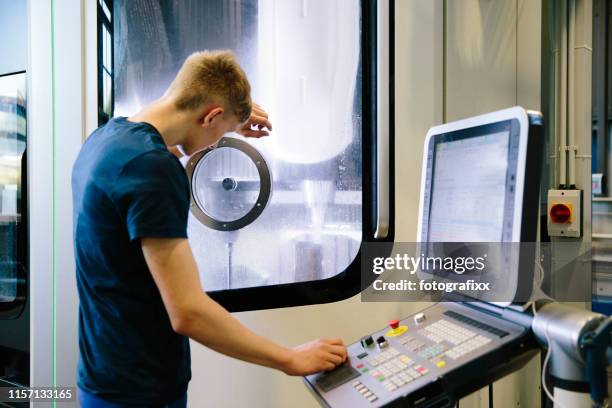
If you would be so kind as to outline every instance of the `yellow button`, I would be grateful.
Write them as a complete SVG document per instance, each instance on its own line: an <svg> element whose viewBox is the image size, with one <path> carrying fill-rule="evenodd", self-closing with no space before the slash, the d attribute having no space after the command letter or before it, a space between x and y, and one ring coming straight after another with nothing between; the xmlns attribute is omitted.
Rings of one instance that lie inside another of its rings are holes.
<svg viewBox="0 0 612 408"><path fill-rule="evenodd" d="M400 336L408 331L408 327L406 326L400 326L395 329L392 329L388 331L385 335L385 336L392 337L396 337Z"/></svg>
<svg viewBox="0 0 612 408"><path fill-rule="evenodd" d="M444 366L446 365L445 361L441 360L442 361L439 361L435 364L440 368L446 367Z"/></svg>

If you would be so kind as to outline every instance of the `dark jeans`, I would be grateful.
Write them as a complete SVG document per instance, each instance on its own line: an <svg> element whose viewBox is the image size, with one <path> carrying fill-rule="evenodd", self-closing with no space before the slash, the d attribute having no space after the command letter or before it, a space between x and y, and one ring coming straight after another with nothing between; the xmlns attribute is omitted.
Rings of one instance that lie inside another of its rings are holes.
<svg viewBox="0 0 612 408"><path fill-rule="evenodd" d="M78 393L79 406L83 408L187 408L187 392L185 394L175 401L169 404L161 406L135 405L127 406L105 401L101 398L83 391L79 388Z"/></svg>

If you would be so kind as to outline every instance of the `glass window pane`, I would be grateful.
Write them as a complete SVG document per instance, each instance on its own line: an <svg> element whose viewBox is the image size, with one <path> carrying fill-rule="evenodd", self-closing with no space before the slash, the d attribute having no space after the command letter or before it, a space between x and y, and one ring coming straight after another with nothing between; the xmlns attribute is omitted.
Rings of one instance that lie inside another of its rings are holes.
<svg viewBox="0 0 612 408"><path fill-rule="evenodd" d="M0 77L0 303L14 301L17 293L17 270L18 266L17 251L17 231L21 216L20 212L21 192L21 159L26 146L26 86L25 73Z"/></svg>
<svg viewBox="0 0 612 408"><path fill-rule="evenodd" d="M108 38L107 35L107 31L104 25L102 25L102 66L106 66L107 62Z"/></svg>
<svg viewBox="0 0 612 408"><path fill-rule="evenodd" d="M107 27L103 27L103 64L107 71L111 72L112 62L112 40L110 34L106 28Z"/></svg>
<svg viewBox="0 0 612 408"><path fill-rule="evenodd" d="M189 237L206 290L212 290L294 282L328 278L342 272L354 259L360 247L362 228L362 163L361 118L360 2L356 0L262 0L208 1L188 0L179 2L115 0L114 4L115 64L115 114L121 116L132 114L162 95L187 56L198 50L227 48L234 51L249 77L253 91L253 99L268 110L275 129L269 138L247 141L262 153L269 166L273 181L271 201L261 215L251 224L237 231L225 232L209 229L191 215L189 226ZM221 216L235 216L253 201L246 191L238 205L211 188L201 188L196 179L196 195L203 210L216 211ZM240 176L245 170L236 170L242 161L237 153L218 162L219 180Z"/></svg>
<svg viewBox="0 0 612 408"><path fill-rule="evenodd" d="M112 78L107 72L103 72L103 111L110 116L112 112Z"/></svg>
<svg viewBox="0 0 612 408"><path fill-rule="evenodd" d="M112 38L109 32L107 30L108 42L108 43L106 65L105 63L106 67L110 74L111 72L112 74L112 62L113 58L112 53Z"/></svg>
<svg viewBox="0 0 612 408"><path fill-rule="evenodd" d="M209 152L198 164L194 170L192 186L194 199L200 208L213 219L224 222L234 221L244 217L251 211L256 204L261 185L257 168L254 162L244 153L239 150L231 148L218 148Z"/></svg>

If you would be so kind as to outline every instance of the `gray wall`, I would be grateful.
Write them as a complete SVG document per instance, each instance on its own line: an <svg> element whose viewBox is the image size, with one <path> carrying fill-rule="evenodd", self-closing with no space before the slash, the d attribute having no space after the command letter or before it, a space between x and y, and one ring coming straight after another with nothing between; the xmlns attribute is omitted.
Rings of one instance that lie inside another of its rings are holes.
<svg viewBox="0 0 612 408"><path fill-rule="evenodd" d="M541 5L540 1L514 0L495 2L487 0L446 1L447 23L446 29L445 104L445 121L451 121L517 105L536 110L541 109L540 94L540 32Z"/></svg>
<svg viewBox="0 0 612 408"><path fill-rule="evenodd" d="M27 63L27 0L0 0L0 75L25 70Z"/></svg>
<svg viewBox="0 0 612 408"><path fill-rule="evenodd" d="M444 82L443 91L444 123L517 105L536 110L541 110L540 90L541 44L541 0L506 0L502 1L480 0L445 0L446 9ZM539 383L540 369L539 356L534 358L522 369L494 383L492 405L507 407L540 407ZM474 408L490 407L487 388L462 399L459 406Z"/></svg>

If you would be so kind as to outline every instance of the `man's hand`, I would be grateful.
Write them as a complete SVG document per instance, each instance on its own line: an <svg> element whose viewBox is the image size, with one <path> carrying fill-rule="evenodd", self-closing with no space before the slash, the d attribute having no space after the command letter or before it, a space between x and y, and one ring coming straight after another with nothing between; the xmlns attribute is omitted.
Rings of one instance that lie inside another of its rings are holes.
<svg viewBox="0 0 612 408"><path fill-rule="evenodd" d="M270 131L272 130L272 125L268 118L268 114L257 104L253 102L253 106L250 118L245 122L239 125L236 130L237 133L245 137L249 137L258 138L268 136Z"/></svg>
<svg viewBox="0 0 612 408"><path fill-rule="evenodd" d="M290 350L290 355L286 366L283 370L287 375L302 376L313 374L318 372L331 370L346 361L347 357L347 351L341 339L319 339L296 347Z"/></svg>
<svg viewBox="0 0 612 408"><path fill-rule="evenodd" d="M186 238L141 238L141 245L145 259L160 293L173 329L178 333L187 336L216 351L246 361L281 370L289 375L304 375L331 369L346 360L346 349L340 339L318 340L293 348L283 347L268 339L252 332L207 295L202 289L196 263Z"/></svg>

